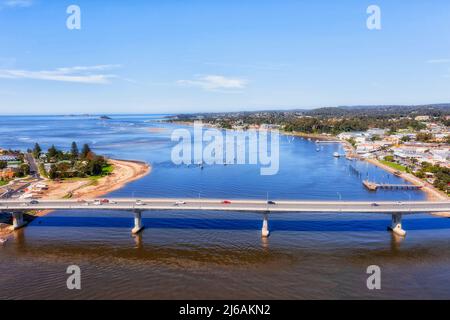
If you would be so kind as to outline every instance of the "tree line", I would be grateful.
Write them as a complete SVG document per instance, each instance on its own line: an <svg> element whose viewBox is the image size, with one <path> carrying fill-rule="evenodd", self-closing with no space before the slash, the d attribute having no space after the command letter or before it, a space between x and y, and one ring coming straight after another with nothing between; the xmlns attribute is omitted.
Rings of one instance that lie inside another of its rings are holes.
<svg viewBox="0 0 450 320"><path fill-rule="evenodd" d="M105 167L109 165L104 157L96 154L92 151L88 144L84 144L80 152L76 142L72 142L70 150L66 152L59 149L53 145L44 153L40 145L36 143L31 151L36 159L39 159L40 172L45 171L44 163L51 163L50 170L48 170L47 175L50 179L55 179L75 177L85 177L102 175Z"/></svg>

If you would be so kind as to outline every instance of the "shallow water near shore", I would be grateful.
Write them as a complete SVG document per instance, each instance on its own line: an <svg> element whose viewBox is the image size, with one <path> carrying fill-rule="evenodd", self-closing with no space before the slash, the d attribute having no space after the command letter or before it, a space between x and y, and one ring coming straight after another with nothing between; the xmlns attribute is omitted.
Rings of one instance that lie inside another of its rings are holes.
<svg viewBox="0 0 450 320"><path fill-rule="evenodd" d="M122 298L126 299L167 298L189 299L206 298L232 299L373 298L381 299L404 298L450 298L450 220L423 214L404 217L404 227L408 232L406 239L398 239L385 230L390 223L390 215L361 214L279 214L270 216L271 236L267 239L260 238L261 218L259 214L208 212L144 212L145 231L138 236L131 236L132 214L124 212L84 211L71 212L57 211L32 222L30 226L15 233L12 239L0 247L0 299L35 298ZM96 152L115 158L143 160L153 165L151 174L112 193L113 197L208 197L224 199L248 198L257 199L366 200L370 201L393 200L425 200L425 195L419 191L400 191L382 190L372 193L363 188L361 180L368 177L379 182L398 182L402 180L366 163L333 158L333 152L343 153L339 144L324 144L317 149L316 143L302 138L282 136L280 142L280 170L276 176L260 176L258 166L250 165L205 166L203 170L196 166L176 166L170 160L171 149L175 143L170 140L171 131L180 126L155 122L161 115L113 116L111 120L101 120L96 117L0 117L0 143L3 148L31 148L36 141L46 148L53 144L61 148L68 148L73 140L91 145ZM71 291L66 288L66 267L75 264L82 269L82 291ZM382 289L371 291L366 288L367 266L380 265L382 272Z"/></svg>

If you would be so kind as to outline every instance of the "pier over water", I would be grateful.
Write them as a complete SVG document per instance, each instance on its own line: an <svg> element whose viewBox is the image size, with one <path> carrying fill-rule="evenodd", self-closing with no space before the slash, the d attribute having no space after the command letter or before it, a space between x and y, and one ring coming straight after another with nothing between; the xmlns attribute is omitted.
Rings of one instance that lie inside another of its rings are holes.
<svg viewBox="0 0 450 320"><path fill-rule="evenodd" d="M379 189L392 189L413 190L419 190L423 188L423 186L421 185L400 184L387 184L372 182L368 180L363 180L363 184L368 190L372 191L376 191Z"/></svg>

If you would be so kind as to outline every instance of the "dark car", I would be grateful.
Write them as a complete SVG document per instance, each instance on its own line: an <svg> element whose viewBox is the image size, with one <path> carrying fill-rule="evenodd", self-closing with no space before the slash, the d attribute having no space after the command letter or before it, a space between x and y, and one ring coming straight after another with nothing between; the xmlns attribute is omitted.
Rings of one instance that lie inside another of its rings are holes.
<svg viewBox="0 0 450 320"><path fill-rule="evenodd" d="M29 203L29 204L34 205L38 204L40 202L36 200L31 200Z"/></svg>
<svg viewBox="0 0 450 320"><path fill-rule="evenodd" d="M276 205L276 202L274 201L269 200L268 202L267 200L267 204L272 205Z"/></svg>
<svg viewBox="0 0 450 320"><path fill-rule="evenodd" d="M378 203L372 203L371 206L376 207L380 206L379 205Z"/></svg>

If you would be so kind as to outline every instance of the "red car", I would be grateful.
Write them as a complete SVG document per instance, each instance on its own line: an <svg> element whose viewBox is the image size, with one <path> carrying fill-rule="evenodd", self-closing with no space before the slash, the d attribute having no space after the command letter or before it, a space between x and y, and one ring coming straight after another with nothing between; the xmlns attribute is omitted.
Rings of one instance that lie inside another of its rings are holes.
<svg viewBox="0 0 450 320"><path fill-rule="evenodd" d="M100 201L102 204L106 204L110 202L108 199L103 199Z"/></svg>
<svg viewBox="0 0 450 320"><path fill-rule="evenodd" d="M231 201L227 200L225 200L221 202L223 203L221 204L231 204Z"/></svg>

